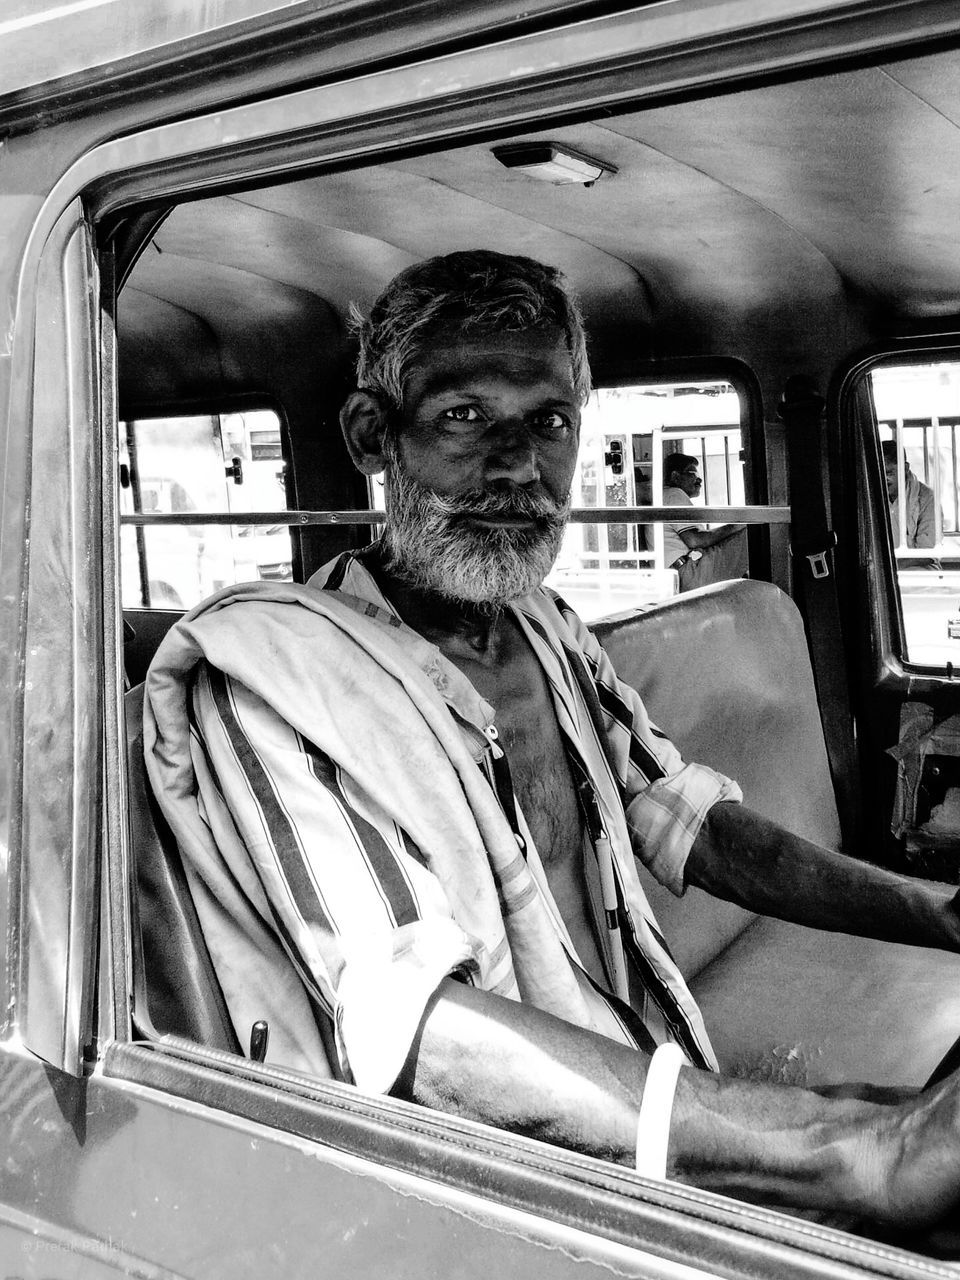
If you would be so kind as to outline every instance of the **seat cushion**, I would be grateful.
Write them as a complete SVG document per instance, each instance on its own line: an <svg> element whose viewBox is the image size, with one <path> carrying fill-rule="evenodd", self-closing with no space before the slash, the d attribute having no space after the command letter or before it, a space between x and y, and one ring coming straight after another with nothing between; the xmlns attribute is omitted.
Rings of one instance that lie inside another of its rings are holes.
<svg viewBox="0 0 960 1280"><path fill-rule="evenodd" d="M735 1074L800 1084L864 1081L881 1085L923 1085L960 1033L960 957L916 947L902 946L811 929L759 917L725 952L697 976L691 987L702 1011L722 1068Z"/></svg>

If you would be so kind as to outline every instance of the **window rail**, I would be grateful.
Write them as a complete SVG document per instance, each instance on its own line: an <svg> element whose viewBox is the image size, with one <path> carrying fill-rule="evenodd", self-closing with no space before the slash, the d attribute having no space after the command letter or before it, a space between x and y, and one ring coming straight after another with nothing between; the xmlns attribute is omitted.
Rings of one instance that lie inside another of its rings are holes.
<svg viewBox="0 0 960 1280"><path fill-rule="evenodd" d="M750 525L781 525L790 523L790 508L786 506L752 506L694 506L649 506L572 509L569 515L570 522L576 524L659 523L694 520L705 523L738 523ZM335 511L216 512L162 513L130 513L121 516L121 524L141 527L199 525L230 525L306 527L328 525L375 525L384 523L384 512L373 510L341 510Z"/></svg>

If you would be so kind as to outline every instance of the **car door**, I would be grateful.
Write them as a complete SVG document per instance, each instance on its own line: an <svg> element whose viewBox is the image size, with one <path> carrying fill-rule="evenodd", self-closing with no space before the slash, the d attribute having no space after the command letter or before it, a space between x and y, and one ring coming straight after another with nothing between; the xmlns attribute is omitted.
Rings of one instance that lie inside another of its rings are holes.
<svg viewBox="0 0 960 1280"><path fill-rule="evenodd" d="M930 1275L934 1265L880 1251L846 1236L680 1185L650 1182L610 1165L260 1062L242 1054L156 1034L137 1020L133 845L128 821L121 658L120 447L116 369L117 246L122 225L166 201L341 165L457 142L477 128L506 131L634 99L639 92L698 93L709 65L713 83L781 68L788 45L798 66L808 57L809 28L798 9L780 30L772 8L756 31L725 14L743 37L756 37L749 57L717 43L725 19L716 5L590 14L577 24L534 25L513 41L492 23L470 46L451 41L426 63L383 57L361 74L302 79L279 55L241 103L213 69L193 98L168 107L163 86L102 122L95 111L4 144L9 176L3 191L13 245L1 262L14 339L3 389L7 439L3 515L4 783L10 874L5 896L4 1114L10 1136L1 1177L4 1268L40 1274L308 1275L378 1275L406 1276L491 1274L660 1276L862 1274ZM22 193L36 172L48 178L41 200L25 214ZM209 67L207 48L179 50ZM171 493L171 477L159 472L156 493ZM343 521L343 514L320 511L313 523Z"/></svg>

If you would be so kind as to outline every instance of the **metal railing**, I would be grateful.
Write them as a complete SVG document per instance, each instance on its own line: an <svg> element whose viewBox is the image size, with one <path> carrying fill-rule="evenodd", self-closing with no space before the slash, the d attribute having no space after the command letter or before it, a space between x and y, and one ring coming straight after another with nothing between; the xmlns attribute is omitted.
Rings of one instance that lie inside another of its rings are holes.
<svg viewBox="0 0 960 1280"><path fill-rule="evenodd" d="M120 525L137 527L219 525L308 527L338 525L376 525L384 522L384 512L368 510L243 512L130 513L120 516ZM689 520L693 511L698 521L709 523L735 522L751 525L771 525L790 524L790 509L786 506L672 507L651 505L613 508L577 508L570 511L570 523L579 524L663 523Z"/></svg>

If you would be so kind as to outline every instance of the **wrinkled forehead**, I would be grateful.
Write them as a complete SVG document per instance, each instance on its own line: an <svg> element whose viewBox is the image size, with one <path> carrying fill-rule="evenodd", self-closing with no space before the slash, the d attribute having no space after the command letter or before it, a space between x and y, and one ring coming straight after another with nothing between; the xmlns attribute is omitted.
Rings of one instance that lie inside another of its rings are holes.
<svg viewBox="0 0 960 1280"><path fill-rule="evenodd" d="M480 330L459 324L447 324L434 328L409 360L403 376L403 408L411 408L426 395L441 394L497 381L573 402L576 398L573 363L565 333L559 326L548 324L519 328L493 327Z"/></svg>

